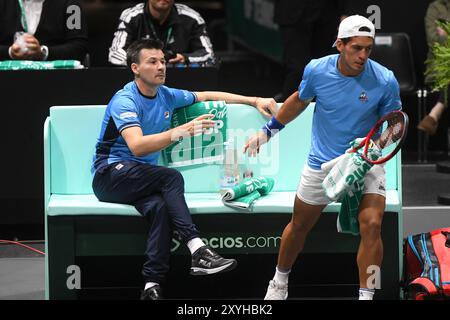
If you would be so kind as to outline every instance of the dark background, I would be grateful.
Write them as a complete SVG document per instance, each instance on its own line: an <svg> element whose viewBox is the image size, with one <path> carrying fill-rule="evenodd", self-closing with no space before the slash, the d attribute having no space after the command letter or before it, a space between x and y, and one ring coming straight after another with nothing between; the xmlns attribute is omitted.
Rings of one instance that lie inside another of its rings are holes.
<svg viewBox="0 0 450 320"><path fill-rule="evenodd" d="M141 1L101 0L84 0L83 5L88 25L91 68L100 70L89 74L88 80L82 73L68 77L63 73L35 72L0 73L0 92L4 98L3 113L8 116L4 122L7 126L5 140L2 146L1 168L3 185L1 189L0 239L43 239L44 210L43 197L43 176L42 139L43 123L51 105L92 104L107 104L111 96L132 77L125 72L108 71L107 55L121 11ZM282 75L282 68L279 62L271 60L243 45L237 45L231 50L227 33L226 1L199 0L197 1L178 1L188 5L200 12L205 19L216 52L221 61L215 88L208 87L206 83L196 82L185 86L186 89L198 90L215 89L248 95L273 96L281 91ZM409 1L405 0L389 1L362 1L349 1L349 7L356 11L364 12L368 5L377 4L381 9L381 29L376 32L405 32L410 36L418 87L423 87L423 73L427 50L424 27L424 18L427 6L432 1ZM410 135L403 152L404 162L411 163L416 162L417 136L415 126L417 122L417 102L414 95L402 96L405 111L410 115L411 121ZM437 136L430 141L429 150L430 161L443 158L447 153L447 139L446 126L440 126ZM427 102L429 110L435 103L436 95L431 95ZM446 116L442 121L448 123Z"/></svg>
<svg viewBox="0 0 450 320"><path fill-rule="evenodd" d="M366 8L371 5L378 5L381 10L381 28L376 32L405 32L410 36L415 62L418 77L421 83L423 79L424 61L426 57L427 49L424 26L424 17L428 6L431 0L413 2L405 0L388 1L384 0L364 0L354 1L347 0L347 12L356 12L362 14L366 13ZM124 9L143 1L109 0L82 0L87 18L89 33L89 44L92 66L107 66L107 53L117 26L120 14ZM195 9L205 18L214 47L217 52L227 50L227 35L225 31L227 18L225 12L226 0L198 0L196 1L176 1L188 5Z"/></svg>

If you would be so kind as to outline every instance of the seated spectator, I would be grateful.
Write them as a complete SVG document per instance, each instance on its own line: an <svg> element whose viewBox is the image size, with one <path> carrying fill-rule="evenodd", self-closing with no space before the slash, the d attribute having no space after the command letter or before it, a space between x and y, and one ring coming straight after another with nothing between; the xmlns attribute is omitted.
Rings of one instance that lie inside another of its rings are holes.
<svg viewBox="0 0 450 320"><path fill-rule="evenodd" d="M447 40L448 35L442 28L437 25L436 21L450 21L450 0L435 0L428 7L425 18L425 28L428 46L428 59L432 59L433 55L432 48L434 43L444 44ZM446 108L446 105L444 101L444 92L441 92L439 99L432 109L429 114L424 117L420 122L417 127L419 129L430 135L434 135L437 130L439 121ZM425 78L426 85L432 85L432 75Z"/></svg>
<svg viewBox="0 0 450 320"><path fill-rule="evenodd" d="M119 20L119 24L109 51L109 62L115 65L126 65L126 51L130 44L139 39L148 38L162 41L164 44L164 48L166 59L170 64L191 64L196 63L201 64L214 62L214 55L212 45L206 30L205 22L198 12L183 4L174 4L174 0L150 0L127 9L122 12Z"/></svg>
<svg viewBox="0 0 450 320"><path fill-rule="evenodd" d="M87 35L87 29L79 0L9 0L0 2L0 60L77 60L82 61L86 58L88 44Z"/></svg>

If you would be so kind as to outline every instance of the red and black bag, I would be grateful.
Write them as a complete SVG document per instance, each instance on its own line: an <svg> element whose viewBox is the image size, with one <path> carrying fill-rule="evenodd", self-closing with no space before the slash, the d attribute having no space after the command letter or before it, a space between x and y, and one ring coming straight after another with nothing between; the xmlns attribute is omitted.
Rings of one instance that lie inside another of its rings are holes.
<svg viewBox="0 0 450 320"><path fill-rule="evenodd" d="M406 297L409 299L421 300L430 299L450 299L450 227L431 231L431 232L412 235L408 236L405 242L404 253L404 281Z"/></svg>

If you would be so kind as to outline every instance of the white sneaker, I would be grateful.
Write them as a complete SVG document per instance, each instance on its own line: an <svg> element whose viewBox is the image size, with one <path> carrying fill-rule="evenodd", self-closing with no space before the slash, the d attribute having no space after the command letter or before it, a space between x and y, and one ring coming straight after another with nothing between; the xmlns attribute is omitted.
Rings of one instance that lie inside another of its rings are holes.
<svg viewBox="0 0 450 320"><path fill-rule="evenodd" d="M287 284L283 285L278 283L274 280L270 280L266 295L265 294L264 300L286 300L288 296L288 286Z"/></svg>

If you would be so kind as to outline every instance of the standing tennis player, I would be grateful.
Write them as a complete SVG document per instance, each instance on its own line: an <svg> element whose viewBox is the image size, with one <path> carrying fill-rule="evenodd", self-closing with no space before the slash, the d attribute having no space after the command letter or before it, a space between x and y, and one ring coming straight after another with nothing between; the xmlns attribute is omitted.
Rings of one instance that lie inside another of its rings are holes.
<svg viewBox="0 0 450 320"><path fill-rule="evenodd" d="M349 147L349 142L358 137L365 137L380 117L394 110L401 109L398 83L392 72L369 58L374 43L375 27L368 19L358 15L348 17L341 22L335 45L339 53L312 60L306 67L298 91L292 94L285 102L278 113L256 134L247 141L245 148L250 156L256 156L262 144L266 143L270 137L298 116L315 97L316 103L313 119L311 147L307 163L304 168L295 199L292 219L283 231L274 278L270 281L265 298L267 300L284 299L288 298L288 278L292 267L303 247L308 233L317 222L322 211L330 201L326 196L321 185L326 175L321 169L322 164L343 154ZM373 299L374 291L368 283L368 266L381 266L383 254L383 246L381 236L381 225L385 207L385 172L383 167L375 164L365 177L365 185L359 211L359 222L361 239L357 256L360 286L359 299L368 300Z"/></svg>

